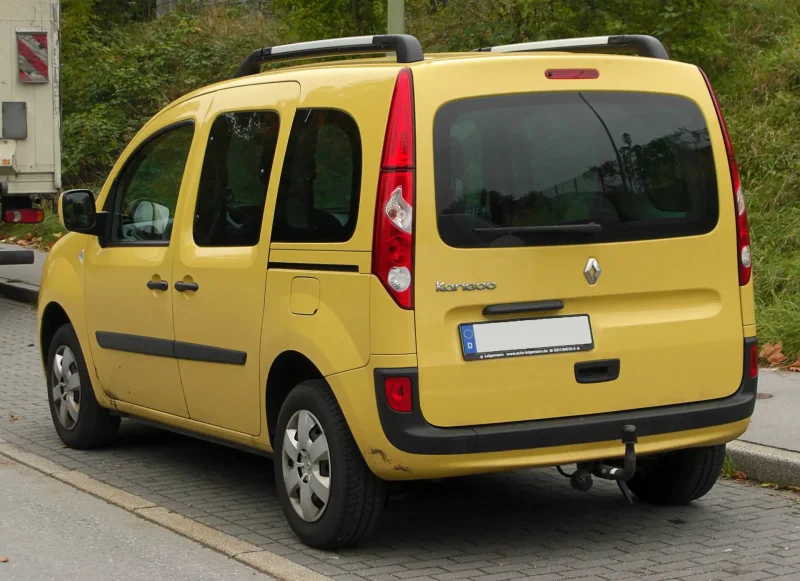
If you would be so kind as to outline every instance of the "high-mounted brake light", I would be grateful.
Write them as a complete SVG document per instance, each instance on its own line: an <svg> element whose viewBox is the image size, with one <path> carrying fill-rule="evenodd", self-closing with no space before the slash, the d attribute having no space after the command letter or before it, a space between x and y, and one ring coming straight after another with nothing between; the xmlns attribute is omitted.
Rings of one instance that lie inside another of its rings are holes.
<svg viewBox="0 0 800 581"><path fill-rule="evenodd" d="M595 79L599 78L599 71L595 69L546 69L545 74L546 78L555 80L574 79Z"/></svg>
<svg viewBox="0 0 800 581"><path fill-rule="evenodd" d="M705 72L699 69L703 77L712 99L723 136L730 171L736 216L737 250L739 269L739 281L741 286L748 285L752 275L752 259L751 246L745 201L739 172L731 140L717 97Z"/></svg>
<svg viewBox="0 0 800 581"><path fill-rule="evenodd" d="M41 223L44 219L44 212L40 209L28 209L6 210L3 214L3 221L10 223Z"/></svg>
<svg viewBox="0 0 800 581"><path fill-rule="evenodd" d="M413 309L412 285L413 281L413 216L415 173L414 115L413 84L411 72L407 67L398 74L390 107L383 149L376 205L373 246L372 272L381 282L398 305L405 309Z"/></svg>

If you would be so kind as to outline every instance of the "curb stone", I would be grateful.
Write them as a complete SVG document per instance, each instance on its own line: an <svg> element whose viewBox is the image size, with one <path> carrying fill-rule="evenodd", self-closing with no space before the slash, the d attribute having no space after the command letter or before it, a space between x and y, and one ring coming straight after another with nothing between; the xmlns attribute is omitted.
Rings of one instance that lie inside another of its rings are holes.
<svg viewBox="0 0 800 581"><path fill-rule="evenodd" d="M161 507L145 499L113 487L79 471L67 469L50 460L21 449L14 445L0 439L0 455L27 466L123 509L139 517L154 523L240 562L270 576L279 581L332 581L328 577L283 557Z"/></svg>
<svg viewBox="0 0 800 581"><path fill-rule="evenodd" d="M38 302L39 287L24 282L11 280L0 278L0 296L16 301L25 303L36 306Z"/></svg>
<svg viewBox="0 0 800 581"><path fill-rule="evenodd" d="M736 469L744 472L749 480L753 480L787 486L800 486L800 453L738 440L728 444L727 448Z"/></svg>

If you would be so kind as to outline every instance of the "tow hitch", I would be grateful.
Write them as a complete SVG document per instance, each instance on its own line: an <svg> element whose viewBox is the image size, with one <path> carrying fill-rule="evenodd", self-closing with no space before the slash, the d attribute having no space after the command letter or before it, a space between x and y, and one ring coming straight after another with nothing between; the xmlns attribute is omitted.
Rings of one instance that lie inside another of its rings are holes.
<svg viewBox="0 0 800 581"><path fill-rule="evenodd" d="M557 470L564 476L569 478L571 486L577 490L585 492L590 490L593 484L593 476L598 478L616 481L622 493L629 502L633 504L633 497L626 483L636 472L636 458L635 445L637 441L636 427L632 425L624 425L621 431L621 439L625 446L625 452L622 468L611 466L598 461L577 463L577 471L570 474L565 473L559 465Z"/></svg>

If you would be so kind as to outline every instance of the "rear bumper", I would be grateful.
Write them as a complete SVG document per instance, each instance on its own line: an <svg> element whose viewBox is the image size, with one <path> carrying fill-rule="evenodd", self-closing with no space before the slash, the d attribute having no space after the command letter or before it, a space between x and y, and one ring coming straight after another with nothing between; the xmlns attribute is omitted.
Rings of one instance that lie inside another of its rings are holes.
<svg viewBox="0 0 800 581"><path fill-rule="evenodd" d="M733 395L720 399L619 412L501 424L445 428L433 426L426 421L420 409L417 372L415 368L374 369L375 390L381 427L389 443L400 451L417 455L453 455L501 452L614 441L620 439L622 427L628 424L635 425L640 438L732 424L749 418L753 413L757 392L757 377L751 379L749 353L752 345L758 343L755 337L745 338L744 350L743 377L738 389ZM411 378L415 406L411 413L399 413L388 407L383 391L384 377L403 376Z"/></svg>

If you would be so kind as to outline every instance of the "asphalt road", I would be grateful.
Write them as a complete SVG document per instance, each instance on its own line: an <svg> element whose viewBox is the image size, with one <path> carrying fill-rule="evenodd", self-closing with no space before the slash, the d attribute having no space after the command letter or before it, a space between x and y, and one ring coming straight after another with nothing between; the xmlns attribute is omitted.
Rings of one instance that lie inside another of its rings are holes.
<svg viewBox="0 0 800 581"><path fill-rule="evenodd" d="M52 478L0 456L0 531L0 556L8 558L8 562L0 564L0 580L51 581L55 579L79 579L83 581L134 581L151 580L190 581L208 580L233 581L271 581L269 577L218 553Z"/></svg>
<svg viewBox="0 0 800 581"><path fill-rule="evenodd" d="M23 449L141 497L339 581L449 581L464 579L480 581L591 579L667 580L672 579L749 581L764 579L800 580L800 496L722 480L704 499L686 507L662 508L639 503L628 505L613 484L598 482L588 494L575 491L552 468L457 479L413 486L391 501L377 530L357 548L336 552L313 551L298 541L286 524L276 498L270 460L145 426L130 420L123 421L118 444L105 449L86 452L64 449L51 424L36 341L35 312L29 307L0 299L0 437ZM31 519L45 518L44 514L34 514ZM7 490L0 482L0 497ZM0 514L0 528L6 529Z"/></svg>

